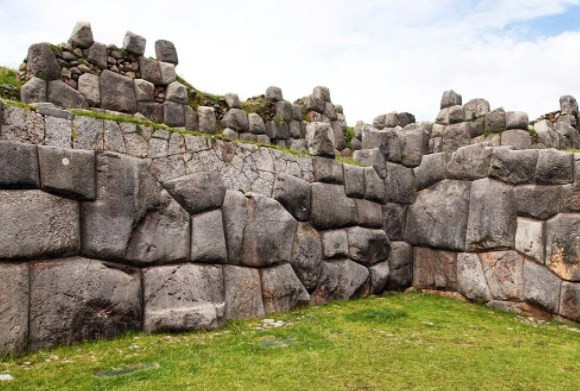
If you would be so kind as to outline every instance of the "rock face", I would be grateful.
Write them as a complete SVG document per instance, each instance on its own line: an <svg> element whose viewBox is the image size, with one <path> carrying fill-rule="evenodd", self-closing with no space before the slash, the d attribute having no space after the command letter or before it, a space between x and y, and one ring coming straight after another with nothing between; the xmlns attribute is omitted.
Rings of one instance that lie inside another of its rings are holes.
<svg viewBox="0 0 580 391"><path fill-rule="evenodd" d="M221 268L216 266L187 264L178 266L164 266L145 269L143 273L144 297L144 330L148 332L159 332L213 329L224 324L225 318L224 280Z"/></svg>
<svg viewBox="0 0 580 391"><path fill-rule="evenodd" d="M0 294L2 298L0 302L0 312L2 315L0 318L0 357L7 355L13 355L25 352L28 340L28 320L29 284L29 269L27 264L0 264Z"/></svg>
<svg viewBox="0 0 580 391"><path fill-rule="evenodd" d="M77 342L84 340L104 337L109 338L124 332L129 329L136 329L140 328L142 310L140 301L141 289L139 274L129 269L120 269L114 268L103 262L84 258L69 258L32 263L30 273L30 349L36 349Z"/></svg>
<svg viewBox="0 0 580 391"><path fill-rule="evenodd" d="M310 296L305 288L301 283L289 264L282 265L263 269L260 270L262 285L262 293L264 308L267 315L275 312L288 311L299 306L308 305Z"/></svg>
<svg viewBox="0 0 580 391"><path fill-rule="evenodd" d="M14 190L10 191L0 191L0 213L3 222L0 226L0 259L21 258L42 258L52 256L62 256L73 255L78 251L80 243L79 216L79 208L77 202L59 197L36 190Z"/></svg>
<svg viewBox="0 0 580 391"><path fill-rule="evenodd" d="M465 237L467 230L470 186L469 182L445 180L428 189L419 192L415 203L408 208L405 231L406 241L416 246L426 245L443 249L458 250L465 250Z"/></svg>

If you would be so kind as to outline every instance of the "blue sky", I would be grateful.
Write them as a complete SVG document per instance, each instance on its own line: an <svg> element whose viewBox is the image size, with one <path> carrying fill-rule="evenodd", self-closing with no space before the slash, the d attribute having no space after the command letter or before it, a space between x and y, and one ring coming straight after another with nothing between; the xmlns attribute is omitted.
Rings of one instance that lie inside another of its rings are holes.
<svg viewBox="0 0 580 391"><path fill-rule="evenodd" d="M125 31L131 30L148 38L147 54L153 55L153 43L157 38L175 41L180 58L178 72L199 88L215 93L236 92L243 98L263 93L269 85L280 85L286 98L292 101L311 92L315 85L327 85L330 89L334 102L343 104L348 121L353 124L358 120L372 121L373 116L390 111L411 111L421 120L433 120L437 114L441 92L451 88L461 93L465 101L479 97L487 98L493 107L526 111L533 117L557 109L559 95L570 94L580 97L580 0L361 0L253 0L241 1L223 0L219 2L165 0L161 2L102 0L98 2L42 0L0 0L0 64L18 66L30 44L41 41L61 42L67 39L77 20L91 21L96 41L121 45Z"/></svg>

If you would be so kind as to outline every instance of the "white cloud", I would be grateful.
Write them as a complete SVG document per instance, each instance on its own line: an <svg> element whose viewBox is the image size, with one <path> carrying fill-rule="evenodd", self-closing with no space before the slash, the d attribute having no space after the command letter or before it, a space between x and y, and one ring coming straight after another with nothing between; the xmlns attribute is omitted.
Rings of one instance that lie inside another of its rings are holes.
<svg viewBox="0 0 580 391"><path fill-rule="evenodd" d="M156 2L102 0L98 3L37 0L0 0L0 63L16 67L25 55L29 44L40 41L60 42L66 40L76 20L90 20L96 40L120 45L125 31L130 30L145 36L149 40L148 54L153 54L153 42L160 38L175 41L180 58L178 71L197 87L216 93L237 92L243 98L262 93L270 85L282 86L286 98L293 100L310 92L313 86L320 84L330 86L334 102L343 104L350 124L361 118L369 122L375 115L393 110L414 112L421 120L432 120L436 115L441 94L445 89L452 88L463 94L465 100L477 97L487 98L493 106L528 111L531 117L556 109L559 95L570 94L580 96L580 79L576 76L580 65L580 29L553 36L529 39L511 27L515 23L527 23L534 28L534 18L562 13L570 6L580 4L579 0L485 0L475 1L451 0L379 1L317 0L269 1L261 0L208 2L167 0Z"/></svg>

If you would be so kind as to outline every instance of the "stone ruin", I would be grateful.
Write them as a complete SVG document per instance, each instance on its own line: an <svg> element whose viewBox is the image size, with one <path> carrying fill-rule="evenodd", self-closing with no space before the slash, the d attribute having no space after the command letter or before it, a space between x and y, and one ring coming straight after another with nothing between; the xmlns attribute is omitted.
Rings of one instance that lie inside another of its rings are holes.
<svg viewBox="0 0 580 391"><path fill-rule="evenodd" d="M377 117L372 124L358 123L352 144L356 166L334 160L340 140L329 116L314 110L330 109L328 89L320 88L302 101L313 121L301 120L301 138L308 153L293 154L269 146L166 127L125 117L100 118L84 111L71 111L54 104L40 103L27 106L7 101L0 103L0 354L7 355L101 337L112 337L129 329L151 332L214 329L233 319L261 317L302 306L405 289L452 292L499 309L580 322L580 154L556 149L578 144L578 108L571 96L562 98L562 111L529 125L525 114L492 110L482 99L462 104L460 95L446 91L436 123L417 123L410 113L393 113ZM279 89L271 88L265 98L282 102ZM66 83L63 96L72 96L72 87L60 78L56 84ZM122 65L118 72L136 72ZM88 36L79 26L77 35Z"/></svg>

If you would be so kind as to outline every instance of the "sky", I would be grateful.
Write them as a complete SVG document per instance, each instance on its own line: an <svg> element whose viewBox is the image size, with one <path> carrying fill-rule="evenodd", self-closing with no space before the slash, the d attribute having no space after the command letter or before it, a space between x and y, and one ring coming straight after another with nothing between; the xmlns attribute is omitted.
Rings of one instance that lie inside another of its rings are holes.
<svg viewBox="0 0 580 391"><path fill-rule="evenodd" d="M377 115L393 111L407 111L415 114L418 120L432 121L436 117L442 92L450 88L462 94L464 103L473 98L486 98L493 108L527 111L531 118L559 109L558 100L561 95L574 95L580 99L580 0L289 0L153 1L118 0L112 1L0 0L0 65L17 67L25 56L29 45L38 42L66 42L77 20L91 22L95 41L121 46L126 30L132 31L147 38L146 55L154 56L154 41L164 38L175 43L179 58L178 73L199 89L216 94L235 92L243 99L264 93L268 86L274 85L282 88L285 99L292 101L309 94L316 85L329 86L333 102L342 104L350 126L358 120L369 122Z"/></svg>

